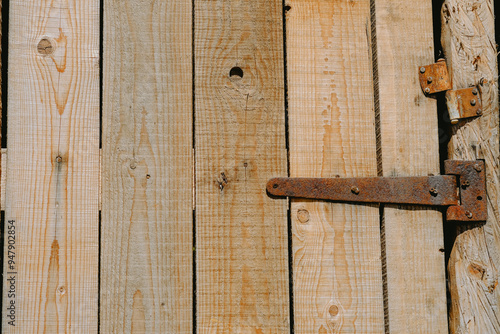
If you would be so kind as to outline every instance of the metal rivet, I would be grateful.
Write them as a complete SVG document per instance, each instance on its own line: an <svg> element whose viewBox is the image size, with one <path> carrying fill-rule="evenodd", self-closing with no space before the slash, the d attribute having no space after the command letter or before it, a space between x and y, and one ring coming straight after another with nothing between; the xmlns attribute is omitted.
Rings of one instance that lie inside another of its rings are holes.
<svg viewBox="0 0 500 334"><path fill-rule="evenodd" d="M426 88L425 89L425 93L429 94L430 92L430 88L428 87Z"/></svg>
<svg viewBox="0 0 500 334"><path fill-rule="evenodd" d="M473 215L470 211L466 211L465 214L467 218L472 219Z"/></svg>
<svg viewBox="0 0 500 334"><path fill-rule="evenodd" d="M432 77L428 77L427 80L427 81L429 84L433 82L433 78Z"/></svg>
<svg viewBox="0 0 500 334"><path fill-rule="evenodd" d="M354 186L352 187L351 188L351 192L357 195L358 195L360 191L358 187Z"/></svg>
<svg viewBox="0 0 500 334"><path fill-rule="evenodd" d="M476 105L476 100L474 99L473 98L470 102L471 105L474 106Z"/></svg>
<svg viewBox="0 0 500 334"><path fill-rule="evenodd" d="M475 164L474 167L474 168L477 172L481 172L482 170L481 166L479 164Z"/></svg>
<svg viewBox="0 0 500 334"><path fill-rule="evenodd" d="M431 188L430 191L431 194L435 196L439 193L438 192L437 189L433 188Z"/></svg>
<svg viewBox="0 0 500 334"><path fill-rule="evenodd" d="M57 156L55 160L57 163L61 163L62 161L62 157L61 156Z"/></svg>
<svg viewBox="0 0 500 334"><path fill-rule="evenodd" d="M421 73L425 73L426 72L426 68L425 67L421 67L420 70Z"/></svg>
<svg viewBox="0 0 500 334"><path fill-rule="evenodd" d="M473 89L472 92L473 95L477 95L478 94L478 90L477 89Z"/></svg>
<svg viewBox="0 0 500 334"><path fill-rule="evenodd" d="M482 109L478 109L476 112L477 115L481 115L482 113Z"/></svg>

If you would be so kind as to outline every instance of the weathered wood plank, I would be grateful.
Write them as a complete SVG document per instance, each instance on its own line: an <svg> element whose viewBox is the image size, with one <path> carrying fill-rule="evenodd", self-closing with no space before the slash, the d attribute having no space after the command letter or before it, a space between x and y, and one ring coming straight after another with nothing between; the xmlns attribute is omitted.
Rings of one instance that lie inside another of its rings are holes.
<svg viewBox="0 0 500 334"><path fill-rule="evenodd" d="M418 76L418 66L434 63L433 44L432 1L395 2L388 0L375 0L375 7L381 135L381 146L382 168L384 176L425 176L431 174L439 174L438 121L435 100L425 97L419 85ZM441 213L435 209L404 206L387 206L384 210L385 249L387 274L387 325L391 333L409 333L413 332L448 333L446 316L447 310L443 244L442 217Z"/></svg>
<svg viewBox="0 0 500 334"><path fill-rule="evenodd" d="M354 3L347 1L325 1L291 0L286 3L291 7L287 14L287 62L288 74L290 153L290 173L292 177L344 177L377 176L376 138L372 74L370 37L366 30L370 28L370 0L365 0ZM384 329L384 321L380 240L379 211L376 206L325 203L316 201L293 200L291 207L293 237L294 321L296 333L381 333Z"/></svg>
<svg viewBox="0 0 500 334"><path fill-rule="evenodd" d="M282 0L256 0L249 5L247 1L195 0L195 80L196 230L197 328L199 333L287 333L289 329L288 266L287 243L287 201L283 199L272 199L267 196L265 186L270 177L287 175L287 161L285 134L282 5Z"/></svg>
<svg viewBox="0 0 500 334"><path fill-rule="evenodd" d="M11 153L7 168L5 216L6 220L5 245L12 244L15 235L15 248L8 249L16 253L4 253L4 287L2 317L2 333L54 333L69 332L96 333L98 320L98 182L99 160L99 1L10 1L8 102L10 107L8 129L8 149ZM8 305L15 305L15 311L7 310ZM13 321L15 313L15 327L8 322Z"/></svg>
<svg viewBox="0 0 500 334"><path fill-rule="evenodd" d="M102 333L192 333L192 213L193 191L192 120L192 2L171 0L158 2L138 0L130 1L106 0L104 18L103 120L102 185L101 287L100 326Z"/></svg>
<svg viewBox="0 0 500 334"><path fill-rule="evenodd" d="M451 253L448 265L451 298L450 327L452 333L500 333L500 290L497 286L498 282L500 262L500 216L499 137L499 114L497 52L495 39L494 0L478 0L473 2L460 0L445 0L442 9L442 42L452 79L453 89L459 89L479 85L483 106L483 117L460 122L453 127L453 134L449 144L449 158L463 160L484 159L486 164L487 184L488 220L484 226L463 225L459 227L457 237Z"/></svg>

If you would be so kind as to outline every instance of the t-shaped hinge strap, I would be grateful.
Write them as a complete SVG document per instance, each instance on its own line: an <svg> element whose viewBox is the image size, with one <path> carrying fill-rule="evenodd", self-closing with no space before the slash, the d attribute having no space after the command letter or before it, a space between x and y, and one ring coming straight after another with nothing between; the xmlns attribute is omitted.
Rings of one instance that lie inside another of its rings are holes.
<svg viewBox="0 0 500 334"><path fill-rule="evenodd" d="M372 177L350 178L274 178L268 181L267 190L270 195L347 202L382 203L442 206L448 206L445 218L449 221L486 221L487 215L485 176L485 166L483 160L469 161L463 161L447 160L445 164L445 175L421 177Z"/></svg>

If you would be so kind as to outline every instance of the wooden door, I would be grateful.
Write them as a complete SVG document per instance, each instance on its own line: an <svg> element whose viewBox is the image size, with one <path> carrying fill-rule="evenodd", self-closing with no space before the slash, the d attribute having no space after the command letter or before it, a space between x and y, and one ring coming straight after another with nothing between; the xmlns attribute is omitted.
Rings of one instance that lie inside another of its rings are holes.
<svg viewBox="0 0 500 334"><path fill-rule="evenodd" d="M2 333L191 333L210 334L319 333L448 333L448 313L442 209L428 207L346 203L273 197L266 193L266 181L273 177L315 177L424 176L440 174L439 135L437 99L426 97L418 82L418 67L435 62L433 14L437 1L343 0L232 0L30 1L11 0L3 10L9 61L4 66L7 89L6 147L2 153L3 269ZM475 69L465 80L458 64L465 58L456 42L461 33L454 9L470 14L469 36L481 35L480 23L492 22L493 1L481 0L473 10L458 0L446 0L443 9L444 47L456 86L468 86L484 76L485 118L461 123L454 130L450 157L487 160L490 219L484 229L471 226L452 252L450 276L452 300L450 329L457 332L496 331L496 307L496 181L498 150L498 136L498 101L492 37L475 39ZM475 294L492 305L485 308L488 321L474 315L480 303L466 294ZM482 63L479 42L489 46L487 67ZM474 19L471 12L483 13Z"/></svg>

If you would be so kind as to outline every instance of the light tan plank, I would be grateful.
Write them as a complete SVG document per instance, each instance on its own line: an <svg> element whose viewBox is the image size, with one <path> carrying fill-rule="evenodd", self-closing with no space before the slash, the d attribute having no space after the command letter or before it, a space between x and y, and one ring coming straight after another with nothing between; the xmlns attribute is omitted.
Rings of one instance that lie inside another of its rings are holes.
<svg viewBox="0 0 500 334"><path fill-rule="evenodd" d="M453 135L449 144L449 158L463 160L484 159L486 164L487 184L488 220L485 225L461 225L457 231L458 235L452 250L448 265L451 297L450 328L452 333L500 333L500 290L498 286L498 280L500 264L500 212L499 143L499 121L497 53L495 39L494 0L483 0L475 1L472 7L469 1L455 0L446 0L442 8L442 42L451 75L454 89L466 88L481 83L480 88L483 105L483 116L458 123L453 129Z"/></svg>
<svg viewBox="0 0 500 334"><path fill-rule="evenodd" d="M137 0L131 1L105 0L104 30L102 190L101 294L100 321L102 333L192 333L192 203L193 199L192 152L192 59L191 26L192 6L191 2L173 0L156 2Z"/></svg>
<svg viewBox="0 0 500 334"><path fill-rule="evenodd" d="M291 7L287 14L287 51L290 134L290 173L292 177L356 177L377 175L376 139L370 40L370 0L365 0L354 3L347 1L324 1L294 0L286 3ZM381 333L384 329L382 278L379 219L379 211L376 206L362 205L336 204L315 201L293 200L291 207L293 236L294 312L295 333Z"/></svg>
<svg viewBox="0 0 500 334"><path fill-rule="evenodd" d="M435 100L424 97L418 81L418 66L434 63L433 47L432 0L406 2L406 1L375 0L375 12L379 81L381 133L382 167L384 176L424 176L432 174L439 175L438 120ZM437 209L402 206L388 206L384 209L385 227L385 250L387 265L387 286L388 326L391 333L447 333L447 314L442 222L442 215Z"/></svg>
<svg viewBox="0 0 500 334"><path fill-rule="evenodd" d="M195 0L195 9L196 187L197 328L199 333L287 333L289 329L288 273L286 200L268 198L265 188L267 180L274 176L287 176L286 164L284 94L282 1L255 0L250 7L247 1ZM229 75L232 67L241 67L244 77Z"/></svg>
<svg viewBox="0 0 500 334"><path fill-rule="evenodd" d="M5 252L4 263L4 288L2 316L2 333L61 333L65 332L96 333L98 320L98 183L99 161L99 1L10 1L9 50L9 102L8 149L11 153L7 168L5 216L6 226L5 245L15 234L15 263L8 263L10 253ZM9 324L11 312L6 312L7 305L15 304L15 326ZM15 296L11 292L15 288Z"/></svg>

